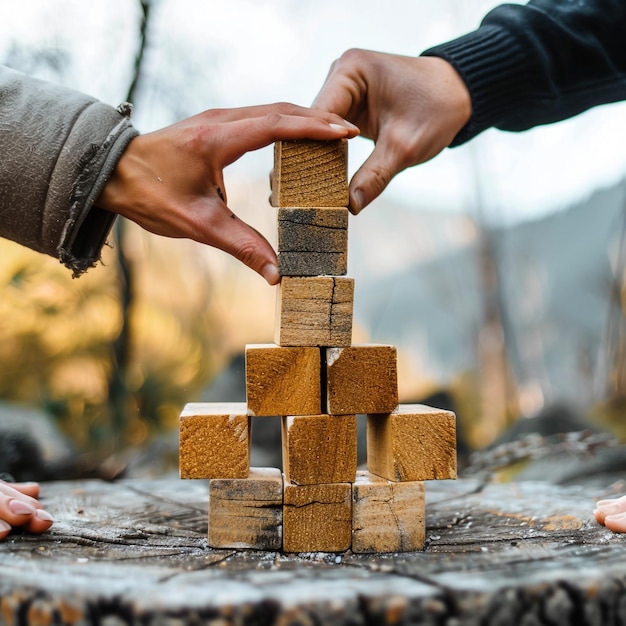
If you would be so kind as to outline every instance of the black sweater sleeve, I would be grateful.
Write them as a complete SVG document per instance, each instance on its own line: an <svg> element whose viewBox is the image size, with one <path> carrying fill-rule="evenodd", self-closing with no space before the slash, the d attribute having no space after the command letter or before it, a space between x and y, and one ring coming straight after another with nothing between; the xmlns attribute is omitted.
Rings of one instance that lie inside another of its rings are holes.
<svg viewBox="0 0 626 626"><path fill-rule="evenodd" d="M464 143L489 127L512 131L519 131L569 118L597 105L626 99L626 0L531 0L527 5L504 4L488 13L477 30L452 41L427 50L422 55L442 57L453 65L467 85L472 99L472 117L451 145Z"/></svg>

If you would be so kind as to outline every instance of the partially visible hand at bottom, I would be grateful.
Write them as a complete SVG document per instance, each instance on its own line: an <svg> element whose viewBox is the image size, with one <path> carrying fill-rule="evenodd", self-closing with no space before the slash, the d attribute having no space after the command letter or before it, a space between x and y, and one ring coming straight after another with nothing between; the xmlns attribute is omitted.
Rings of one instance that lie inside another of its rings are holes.
<svg viewBox="0 0 626 626"><path fill-rule="evenodd" d="M35 483L8 483L0 480L0 540L5 539L14 528L21 528L31 533L39 534L48 530L54 522L52 517L42 506L38 501L40 489L39 485Z"/></svg>
<svg viewBox="0 0 626 626"><path fill-rule="evenodd" d="M596 508L594 512L596 520L610 530L615 532L626 533L626 496L614 499L601 500L596 503Z"/></svg>

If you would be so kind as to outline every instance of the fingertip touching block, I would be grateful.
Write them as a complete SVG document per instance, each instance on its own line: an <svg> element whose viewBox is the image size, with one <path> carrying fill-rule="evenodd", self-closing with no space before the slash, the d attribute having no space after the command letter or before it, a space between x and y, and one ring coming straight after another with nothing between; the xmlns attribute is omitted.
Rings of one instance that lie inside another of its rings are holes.
<svg viewBox="0 0 626 626"><path fill-rule="evenodd" d="M352 521L351 484L339 483L319 485L294 485L285 481L283 519L283 551L288 552L310 552L314 551L331 552L343 552L351 547Z"/></svg>
<svg viewBox="0 0 626 626"><path fill-rule="evenodd" d="M179 457L180 477L192 479L229 478L245 478L249 471L250 437L249 419L245 403L189 403L184 408L180 416L179 429Z"/></svg>
<svg viewBox="0 0 626 626"><path fill-rule="evenodd" d="M273 468L250 468L249 476L245 478L227 479L214 479L209 482L208 546L215 548L246 548L262 550L280 550L282 546L283 478L280 470Z"/></svg>
<svg viewBox="0 0 626 626"><path fill-rule="evenodd" d="M295 484L353 483L356 475L357 457L357 424L356 415L331 416L327 415L283 416L282 428L283 464L286 480Z"/></svg>
<svg viewBox="0 0 626 626"><path fill-rule="evenodd" d="M332 415L374 413L388 413L394 410L398 404L397 359L397 352L395 346L372 344L357 344L347 347L326 347L326 382L327 412Z"/></svg>
<svg viewBox="0 0 626 626"><path fill-rule="evenodd" d="M321 361L319 347L284 347L273 344L248 344L245 353L245 366L247 409L250 416L308 415L321 413Z"/></svg>
<svg viewBox="0 0 626 626"><path fill-rule="evenodd" d="M354 290L354 279L345 277L323 276L312 277L283 277L277 291L275 326L275 342L282 346L347 346L351 345Z"/></svg>
<svg viewBox="0 0 626 626"><path fill-rule="evenodd" d="M279 274L285 276L345 275L347 271L348 233L348 209L344 208L278 208L278 234L277 253Z"/></svg>
<svg viewBox="0 0 626 626"><path fill-rule="evenodd" d="M356 553L407 552L423 549L425 537L425 486L423 482L393 482L365 471L358 471L353 487L353 526L352 551Z"/></svg>
<svg viewBox="0 0 626 626"><path fill-rule="evenodd" d="M271 204L276 207L347 207L349 202L347 164L347 139L325 141L305 140L278 141L274 146L274 164L272 180Z"/></svg>
<svg viewBox="0 0 626 626"><path fill-rule="evenodd" d="M398 405L397 410L385 415L367 415L367 464L370 472L393 481L415 481L449 479L456 478L457 465L456 452L456 418L453 412L416 404Z"/></svg>

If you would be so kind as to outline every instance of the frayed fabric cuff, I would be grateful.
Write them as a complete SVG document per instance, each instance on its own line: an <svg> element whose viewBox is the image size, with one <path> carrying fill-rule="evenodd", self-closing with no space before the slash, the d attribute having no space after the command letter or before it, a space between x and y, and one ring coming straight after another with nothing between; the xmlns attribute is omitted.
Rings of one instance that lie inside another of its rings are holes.
<svg viewBox="0 0 626 626"><path fill-rule="evenodd" d="M137 130L132 126L129 118L130 112L130 104L124 109L115 111L116 115L125 114L113 128L101 145L91 145L84 155L79 166L79 173L72 190L69 217L65 225L57 252L59 260L73 272L75 278L94 265L100 260L101 252L116 218L115 214L94 205L102 190L111 176L118 162L130 141L138 135Z"/></svg>

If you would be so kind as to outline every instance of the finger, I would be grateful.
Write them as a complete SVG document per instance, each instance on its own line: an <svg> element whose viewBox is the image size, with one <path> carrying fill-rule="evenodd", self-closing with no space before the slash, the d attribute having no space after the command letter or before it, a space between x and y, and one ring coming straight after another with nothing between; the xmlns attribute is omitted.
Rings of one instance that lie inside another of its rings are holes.
<svg viewBox="0 0 626 626"><path fill-rule="evenodd" d="M594 516L596 520L599 524L604 525L604 521L606 516L604 514L600 509L596 508L593 512Z"/></svg>
<svg viewBox="0 0 626 626"><path fill-rule="evenodd" d="M11 525L4 521L5 520L0 519L0 540L2 540L7 537L10 533L12 529Z"/></svg>
<svg viewBox="0 0 626 626"><path fill-rule="evenodd" d="M353 137L358 134L358 128L353 126L349 128L344 125L332 124L324 120L314 117L288 116L277 114L240 120L216 127L216 132L221 133L220 140L220 145L222 149L223 166L230 164L246 152L259 149L277 141L286 140L308 139L317 140L329 140ZM240 139L233 142L233 137Z"/></svg>
<svg viewBox="0 0 626 626"><path fill-rule="evenodd" d="M356 215L361 211L383 192L395 175L402 169L401 160L391 146L385 148L383 141L379 141L368 158L355 173L351 179L349 188L350 196L350 211Z"/></svg>
<svg viewBox="0 0 626 626"><path fill-rule="evenodd" d="M36 534L40 534L47 531L54 523L53 517L46 511L42 509L38 509L34 514L31 519L23 528L28 532Z"/></svg>
<svg viewBox="0 0 626 626"><path fill-rule="evenodd" d="M33 498L38 498L40 494L40 487L38 483L30 482L24 483L15 483L11 485L15 490L25 495L29 496Z"/></svg>
<svg viewBox="0 0 626 626"><path fill-rule="evenodd" d="M337 70L337 61L332 66L324 84L312 103L312 109L326 111L334 113L344 119L351 121L354 119L354 111L359 105L362 99L362 87L348 76Z"/></svg>
<svg viewBox="0 0 626 626"><path fill-rule="evenodd" d="M196 211L199 223L192 238L227 252L258 273L271 285L277 284L281 280L278 271L276 254L267 240L257 231L245 222L240 219L222 202L216 199L209 202L210 206L206 207L206 203Z"/></svg>
<svg viewBox="0 0 626 626"><path fill-rule="evenodd" d="M601 500L596 503L596 509L594 512L595 517L599 523L604 524L606 517L626 513L626 495L619 498Z"/></svg>
<svg viewBox="0 0 626 626"><path fill-rule="evenodd" d="M315 118L324 120L328 123L332 123L344 126L346 122L341 116L326 110L315 110L311 108L284 102L244 107L208 110L198 115L208 117L211 122L217 122L221 123L274 115L296 116L301 117Z"/></svg>
<svg viewBox="0 0 626 626"><path fill-rule="evenodd" d="M4 494L0 495L0 520L3 520L12 526L23 526L29 522L36 511L35 507L21 499L13 498Z"/></svg>
<svg viewBox="0 0 626 626"><path fill-rule="evenodd" d="M616 515L609 515L605 517L604 524L608 529L614 532L622 533L626 533L626 513L621 513Z"/></svg>
<svg viewBox="0 0 626 626"><path fill-rule="evenodd" d="M24 492L23 489L29 491L33 487L24 487L24 485L28 485L28 483L16 483L8 484L0 481L0 494L6 497L11 498L25 502L34 508L42 508L41 504L34 497L29 494ZM37 495L38 493L38 485L37 487Z"/></svg>

